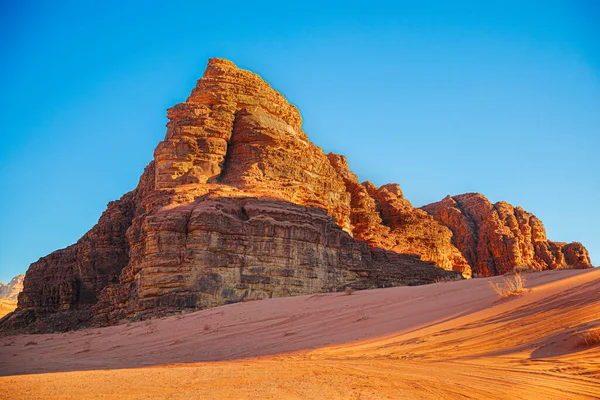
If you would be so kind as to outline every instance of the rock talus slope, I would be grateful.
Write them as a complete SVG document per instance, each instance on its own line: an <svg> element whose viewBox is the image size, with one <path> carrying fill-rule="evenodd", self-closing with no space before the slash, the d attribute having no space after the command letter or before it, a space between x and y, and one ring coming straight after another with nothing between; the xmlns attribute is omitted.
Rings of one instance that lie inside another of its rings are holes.
<svg viewBox="0 0 600 400"><path fill-rule="evenodd" d="M75 244L44 257L29 267L17 311L2 320L0 329L61 330L89 324L108 324L123 318L137 319L183 309L197 309L250 299L339 290L348 285L359 288L420 284L471 275L468 262L451 242L451 231L426 213L411 206L396 185L377 188L369 183L359 184L341 155L326 154L306 138L299 111L257 75L238 68L229 61L213 58L188 99L168 110L167 136L157 145L152 162L147 166L136 189L109 205L97 224Z"/></svg>
<svg viewBox="0 0 600 400"><path fill-rule="evenodd" d="M505 202L492 203L482 195L477 193L469 193L456 196L448 196L441 201L421 207L438 221L450 228L453 234L452 241L468 261L474 273L483 276L491 276L513 271L515 267L531 268L540 270L564 268L592 268L591 260L585 247L579 242L570 243L554 242L547 239L545 230L540 220L520 207L515 207Z"/></svg>

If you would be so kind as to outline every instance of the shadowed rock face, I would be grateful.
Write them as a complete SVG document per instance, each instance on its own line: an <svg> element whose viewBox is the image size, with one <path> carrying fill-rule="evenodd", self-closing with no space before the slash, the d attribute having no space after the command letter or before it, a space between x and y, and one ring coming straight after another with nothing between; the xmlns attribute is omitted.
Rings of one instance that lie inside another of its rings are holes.
<svg viewBox="0 0 600 400"><path fill-rule="evenodd" d="M526 212L520 207L515 207L505 202L492 203L482 195L477 193L468 193L452 197L448 196L441 201L424 206L423 209L441 223L449 227L453 233L453 242L469 262L474 273L486 276L502 274L512 271L516 267L526 267L541 270L563 268L592 268L591 261L586 248L578 242L567 244L548 240L542 222L532 214Z"/></svg>
<svg viewBox="0 0 600 400"><path fill-rule="evenodd" d="M327 155L307 139L298 110L257 75L240 69L227 60L212 59L188 100L169 109L166 138L155 148L154 159L146 168L136 189L110 204L96 225L74 245L51 254L30 265L16 312L1 320L0 329L63 330L90 324L103 325L124 318L137 319L184 309L198 309L244 300L341 290L348 285L358 288L421 284L471 275L467 262L451 243L450 231L421 210L414 209L397 188L388 189L359 184L339 156Z"/></svg>

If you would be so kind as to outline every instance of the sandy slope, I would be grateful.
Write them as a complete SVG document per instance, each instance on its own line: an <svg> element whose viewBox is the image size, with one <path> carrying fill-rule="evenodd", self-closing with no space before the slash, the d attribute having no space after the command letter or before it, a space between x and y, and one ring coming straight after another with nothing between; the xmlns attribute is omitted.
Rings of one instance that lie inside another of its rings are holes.
<svg viewBox="0 0 600 400"><path fill-rule="evenodd" d="M15 310L17 306L17 300L5 298L0 298L0 318Z"/></svg>
<svg viewBox="0 0 600 400"><path fill-rule="evenodd" d="M24 336L1 339L0 354L0 383L2 398L54 398L69 399L92 398L254 398L258 399L299 398L396 398L415 399L428 398L547 399L600 398L600 347L585 348L578 346L578 332L600 326L600 270L556 271L527 274L529 292L517 298L499 300L487 282L503 279L495 278L358 292L350 296L342 294L316 295L242 303L164 319L63 334Z"/></svg>

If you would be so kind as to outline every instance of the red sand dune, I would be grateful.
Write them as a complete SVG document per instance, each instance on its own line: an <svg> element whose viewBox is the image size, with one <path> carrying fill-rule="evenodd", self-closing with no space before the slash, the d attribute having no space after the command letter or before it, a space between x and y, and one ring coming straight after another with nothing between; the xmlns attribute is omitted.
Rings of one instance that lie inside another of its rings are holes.
<svg viewBox="0 0 600 400"><path fill-rule="evenodd" d="M323 294L240 303L193 313L148 321L60 334L30 335L2 338L0 349L0 385L3 398L46 398L61 399L106 398L145 399L232 398L275 399L285 398L414 399L446 398L527 399L580 399L600 398L600 346L580 346L581 332L600 327L600 269L551 271L526 274L528 293L502 301L487 283L502 281L502 277L355 292L352 296L341 293Z"/></svg>

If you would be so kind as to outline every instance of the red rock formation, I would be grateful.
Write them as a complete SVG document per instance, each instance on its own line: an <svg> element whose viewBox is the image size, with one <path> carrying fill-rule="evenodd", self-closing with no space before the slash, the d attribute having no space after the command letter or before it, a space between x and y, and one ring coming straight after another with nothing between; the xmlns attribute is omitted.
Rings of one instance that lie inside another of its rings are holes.
<svg viewBox="0 0 600 400"><path fill-rule="evenodd" d="M382 249L372 249L361 238L370 239L356 220L359 211L345 178L348 170L340 171L322 151L310 142L301 128L302 121L298 110L255 74L238 69L229 61L213 59L187 101L169 109L166 139L156 147L153 161L146 169L137 188L109 205L96 226L72 246L55 252L33 264L27 273L17 312L1 322L3 328L16 329L28 325L36 330L65 329L93 320L97 324L109 323L124 317L137 318L185 308L194 309L249 299L339 290L348 284L358 288L433 282L438 279L454 279L461 274L435 267L434 261L447 270L454 267L446 262L457 257L433 257L430 244L423 257L433 262L421 261L422 247L403 243L404 254L386 251L399 246L400 235L392 234L389 244L382 238L393 229L382 223L378 207L363 187L362 192L369 199L369 217L377 222L380 238L373 238L372 245L381 245ZM438 239L452 252L460 255L447 238ZM445 229L423 213L430 225Z"/></svg>
<svg viewBox="0 0 600 400"><path fill-rule="evenodd" d="M350 217L351 231L355 237L365 240L372 246L386 249L399 253L416 254L425 260L431 261L440 267L449 270L461 271L465 277L471 277L471 269L466 260L457 248L451 243L452 233L446 226L440 224L424 211L413 208L410 202L405 199L402 192L397 184L390 184L377 188L370 182L358 183L357 177L350 171L345 157L331 153L328 156L331 163L342 178L351 197L351 212Z"/></svg>
<svg viewBox="0 0 600 400"><path fill-rule="evenodd" d="M502 274L513 271L515 267L531 268L541 270L563 268L591 268L591 262L586 249L579 243L568 244L549 241L541 221L532 214L526 212L520 207L515 207L505 202L492 203L482 195L477 193L468 193L452 197L448 196L438 203L433 203L423 207L425 211L432 215L436 220L449 227L453 233L453 242L469 262L475 274L486 276Z"/></svg>
<svg viewBox="0 0 600 400"><path fill-rule="evenodd" d="M326 154L307 139L298 110L257 75L240 69L228 61L213 58L188 100L169 109L166 138L156 147L153 160L146 168L136 189L109 205L97 224L73 246L55 252L31 265L27 273L17 311L1 320L0 329L63 330L87 324L108 324L123 318L137 319L183 309L204 308L242 300L340 290L347 285L359 288L420 284L470 276L471 237L454 236L445 221L413 207L395 184L378 188L368 182L360 184L342 155ZM546 255L573 260L583 257L581 248L572 245ZM512 246L494 248L494 257L514 259ZM512 222L508 208L497 215L499 220ZM474 222L456 217L458 222L471 226ZM546 246L558 245L547 241Z"/></svg>

